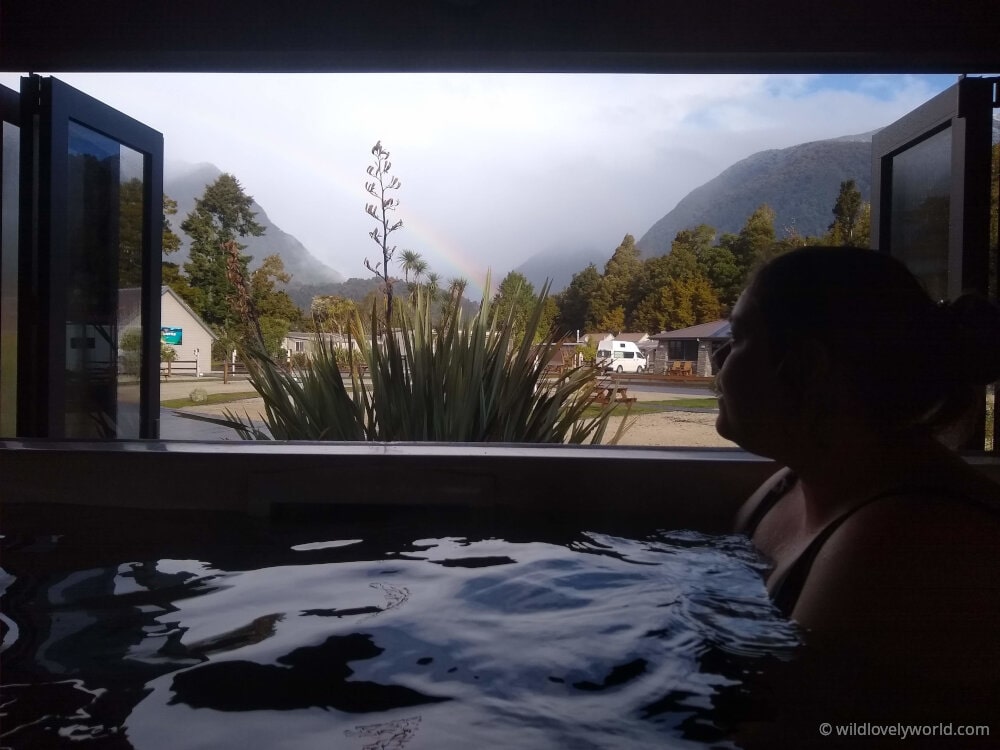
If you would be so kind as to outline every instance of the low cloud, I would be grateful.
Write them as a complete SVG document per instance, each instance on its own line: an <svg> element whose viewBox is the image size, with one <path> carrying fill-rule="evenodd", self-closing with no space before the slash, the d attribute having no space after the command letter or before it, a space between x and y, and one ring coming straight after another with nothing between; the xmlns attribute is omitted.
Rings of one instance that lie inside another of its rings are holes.
<svg viewBox="0 0 1000 750"><path fill-rule="evenodd" d="M378 251L367 236L372 221L365 213L363 183L372 145L379 138L392 153L394 170L402 182L398 215L405 225L393 238L400 247L416 249L442 277L474 275L492 267L495 280L531 255L554 246L606 247L609 255L626 231L640 236L686 194L738 160L760 150L868 131L884 126L951 84L954 76L662 75L365 74L305 75L56 74L63 80L163 132L168 159L212 163L236 175L278 226L298 237L317 257L347 276L367 276L361 262ZM16 76L5 75L0 82L16 88Z"/></svg>

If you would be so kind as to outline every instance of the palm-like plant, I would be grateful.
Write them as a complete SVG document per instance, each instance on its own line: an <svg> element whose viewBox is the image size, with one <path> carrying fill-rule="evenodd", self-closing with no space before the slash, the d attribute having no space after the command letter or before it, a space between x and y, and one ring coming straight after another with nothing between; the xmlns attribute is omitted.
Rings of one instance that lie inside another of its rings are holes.
<svg viewBox="0 0 1000 750"><path fill-rule="evenodd" d="M426 261L419 257L418 260L412 265L411 270L413 273L413 279L415 284L419 283L420 278L424 276L428 271L429 265Z"/></svg>
<svg viewBox="0 0 1000 750"><path fill-rule="evenodd" d="M449 296L455 297L460 299L464 294L468 284L468 280L462 277L456 277L449 280Z"/></svg>
<svg viewBox="0 0 1000 750"><path fill-rule="evenodd" d="M430 304L434 305L440 298L442 290L440 286L441 278L439 274L431 272L426 275L426 282L424 286L425 293Z"/></svg>
<svg viewBox="0 0 1000 750"><path fill-rule="evenodd" d="M465 290L468 284L467 280L461 277L449 279L447 292L444 294L444 298L440 312L441 318L446 320L452 316L457 308L461 308Z"/></svg>
<svg viewBox="0 0 1000 750"><path fill-rule="evenodd" d="M335 348L320 336L315 354L309 365L296 374L285 370L257 348L244 352L250 382L264 400L266 428L261 428L245 411L243 416L229 410L224 411L224 419L192 414L178 414L189 418L198 419L231 428L244 440L271 440L354 441L366 440L364 413L358 400L351 395L358 393L359 371L349 353L349 387L344 378Z"/></svg>
<svg viewBox="0 0 1000 750"><path fill-rule="evenodd" d="M422 258L420 253L414 250L404 249L401 253L399 261L400 266L404 272L405 283L409 284L409 276L410 272L414 271L418 263L422 262Z"/></svg>

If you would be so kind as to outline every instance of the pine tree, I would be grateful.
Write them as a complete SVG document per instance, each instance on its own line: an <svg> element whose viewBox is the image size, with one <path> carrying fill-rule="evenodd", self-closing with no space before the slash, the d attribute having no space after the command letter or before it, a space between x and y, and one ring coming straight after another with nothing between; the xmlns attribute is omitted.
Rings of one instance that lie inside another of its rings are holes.
<svg viewBox="0 0 1000 750"><path fill-rule="evenodd" d="M857 231L861 222L864 202L854 180L841 181L839 193L833 210L834 220L828 227L830 235L831 244L838 245L851 245L860 244Z"/></svg>
<svg viewBox="0 0 1000 750"><path fill-rule="evenodd" d="M751 214L737 236L731 248L738 264L745 274L748 274L778 254L779 250L774 226L775 216L774 210L766 204L762 204Z"/></svg>
<svg viewBox="0 0 1000 750"><path fill-rule="evenodd" d="M715 230L706 224L677 233L668 255L648 259L645 263L641 282L637 286L638 293L634 303L627 312L628 328L632 330L654 333L663 330L669 330L713 319L719 315L721 309L717 292L705 271L703 261L709 255L733 258L729 251L721 248L712 248L711 243L715 236Z"/></svg>
<svg viewBox="0 0 1000 750"><path fill-rule="evenodd" d="M238 238L264 235L264 229L255 219L256 213L250 209L254 200L245 193L238 180L232 174L224 174L207 187L193 210L181 224L181 228L191 239L189 259L184 268L191 286L199 291L200 301L196 311L207 323L219 327L239 326L239 318L229 301L234 291L227 276L225 245L233 242L241 252L246 246L238 242ZM244 278L249 277L248 266L251 257L240 253L238 260Z"/></svg>
<svg viewBox="0 0 1000 750"><path fill-rule="evenodd" d="M594 329L594 320L591 310L593 301L601 283L601 276L595 265L591 263L584 269L573 276L569 285L558 297L558 306L557 323L561 330L568 333L582 332Z"/></svg>
<svg viewBox="0 0 1000 750"><path fill-rule="evenodd" d="M163 218L162 241L162 251L163 255L168 255L172 254L180 249L181 243L179 236L173 230L169 217L177 214L178 210L177 201L172 199L167 195L163 193Z"/></svg>
<svg viewBox="0 0 1000 750"><path fill-rule="evenodd" d="M119 225L118 284L120 288L140 287L142 279L142 242L144 214L143 181L136 177L123 182L119 189Z"/></svg>
<svg viewBox="0 0 1000 750"><path fill-rule="evenodd" d="M143 181L137 177L123 181L119 189L119 288L141 286L143 261L142 248L145 197ZM162 198L163 217L161 239L161 250L163 255L168 255L178 250L180 246L180 239L172 230L168 217L177 213L177 203L165 194Z"/></svg>
<svg viewBox="0 0 1000 750"><path fill-rule="evenodd" d="M522 273L511 271L505 277L500 284L493 300L498 316L499 321L510 321L515 340L520 340L531 312L535 303L535 291L533 286Z"/></svg>
<svg viewBox="0 0 1000 750"><path fill-rule="evenodd" d="M170 262L161 262L161 276L162 284L168 286L196 311L201 307L201 300L202 296L199 290L191 287L187 277L182 274L178 264Z"/></svg>
<svg viewBox="0 0 1000 750"><path fill-rule="evenodd" d="M596 323L597 330L601 332L609 332L616 335L624 331L625 325L625 311L623 306L619 305L608 310Z"/></svg>
<svg viewBox="0 0 1000 750"><path fill-rule="evenodd" d="M716 291L720 302L725 308L730 309L734 306L743 288L744 275L730 249L722 245L715 245L704 249L698 256L699 268Z"/></svg>
<svg viewBox="0 0 1000 750"><path fill-rule="evenodd" d="M717 319L721 313L721 306L715 291L707 280L702 275L684 279L671 278L660 288L646 297L639 305L634 316L634 328L652 333L664 330L674 330Z"/></svg>
<svg viewBox="0 0 1000 750"><path fill-rule="evenodd" d="M625 308L634 296L636 285L641 281L643 264L633 236L627 233L605 266L600 286L591 303L591 320L602 330L609 330L599 324L610 320L617 320L617 318L609 318L617 307ZM624 321L622 321L619 330L624 329Z"/></svg>

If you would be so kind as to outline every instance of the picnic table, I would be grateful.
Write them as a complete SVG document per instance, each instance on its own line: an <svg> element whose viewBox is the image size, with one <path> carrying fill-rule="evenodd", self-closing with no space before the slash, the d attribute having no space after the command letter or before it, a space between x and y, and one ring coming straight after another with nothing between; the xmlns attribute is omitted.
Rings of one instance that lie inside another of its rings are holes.
<svg viewBox="0 0 1000 750"><path fill-rule="evenodd" d="M630 404L636 402L636 397L629 397L627 393L628 387L614 383L603 381L595 384L593 395L591 399L592 403L608 404L613 402Z"/></svg>

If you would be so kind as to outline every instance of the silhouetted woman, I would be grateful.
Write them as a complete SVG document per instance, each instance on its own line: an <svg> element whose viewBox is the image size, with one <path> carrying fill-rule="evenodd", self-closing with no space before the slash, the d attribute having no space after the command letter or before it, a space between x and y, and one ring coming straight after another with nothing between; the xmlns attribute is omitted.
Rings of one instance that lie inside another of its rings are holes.
<svg viewBox="0 0 1000 750"><path fill-rule="evenodd" d="M1000 313L985 301L966 296L946 305L933 302L903 264L873 250L808 246L776 258L759 271L732 311L732 342L720 354L718 433L754 453L772 458L784 466L746 502L736 521L774 565L766 583L776 605L805 628L807 663L782 700L800 703L792 720L875 722L991 722L1000 713L1000 488L945 445L942 435L959 428L983 397L983 386L1000 376ZM938 747L951 746L952 738L937 737Z"/></svg>

